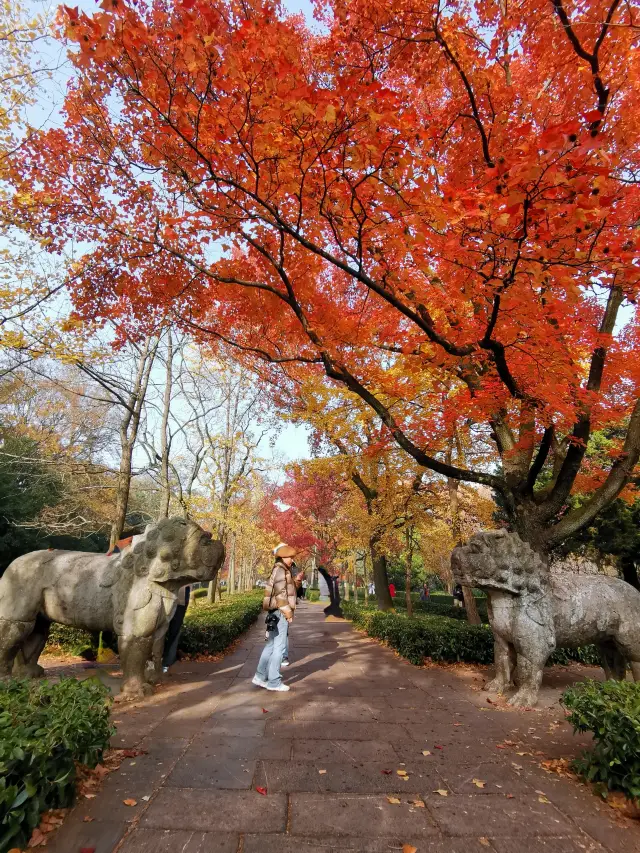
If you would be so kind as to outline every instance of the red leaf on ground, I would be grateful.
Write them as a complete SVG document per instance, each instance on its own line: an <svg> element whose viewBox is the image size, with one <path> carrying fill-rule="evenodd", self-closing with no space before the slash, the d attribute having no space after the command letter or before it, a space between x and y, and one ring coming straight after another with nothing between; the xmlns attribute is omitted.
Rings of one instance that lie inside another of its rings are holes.
<svg viewBox="0 0 640 853"><path fill-rule="evenodd" d="M262 713L267 713L270 712L266 709L262 708Z"/></svg>
<svg viewBox="0 0 640 853"><path fill-rule="evenodd" d="M256 787L255 791L256 790L259 794L266 796L267 794L267 789L264 787Z"/></svg>
<svg viewBox="0 0 640 853"><path fill-rule="evenodd" d="M80 853L95 853L96 848L94 847L84 847L86 848L81 848Z"/></svg>
<svg viewBox="0 0 640 853"><path fill-rule="evenodd" d="M437 749L441 750L444 748L440 745L435 745L434 748Z"/></svg>
<svg viewBox="0 0 640 853"><path fill-rule="evenodd" d="M392 774L392 770L385 769L380 772L385 775L390 775Z"/></svg>

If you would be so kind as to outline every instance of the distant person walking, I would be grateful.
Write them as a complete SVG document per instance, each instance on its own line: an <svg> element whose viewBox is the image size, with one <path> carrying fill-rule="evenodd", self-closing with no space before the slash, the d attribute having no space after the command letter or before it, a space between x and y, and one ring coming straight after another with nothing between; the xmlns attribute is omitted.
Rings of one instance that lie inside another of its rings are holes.
<svg viewBox="0 0 640 853"><path fill-rule="evenodd" d="M391 598L395 598L396 594L396 589L394 584L390 582L389 587L389 591Z"/></svg>
<svg viewBox="0 0 640 853"><path fill-rule="evenodd" d="M306 593L308 586L308 582L305 575L302 580L300 594L301 599L305 599L306 597Z"/></svg>
<svg viewBox="0 0 640 853"><path fill-rule="evenodd" d="M454 601L454 606L460 608L464 608L464 597L462 587L459 583L454 588L452 593Z"/></svg>
<svg viewBox="0 0 640 853"><path fill-rule="evenodd" d="M296 553L295 549L282 542L274 549L275 563L263 599L263 611L267 611L266 624L266 644L261 655L252 684L272 691L285 692L291 688L283 683L280 669L287 650L288 633L289 627L293 620L296 604L296 585L291 572L291 567Z"/></svg>

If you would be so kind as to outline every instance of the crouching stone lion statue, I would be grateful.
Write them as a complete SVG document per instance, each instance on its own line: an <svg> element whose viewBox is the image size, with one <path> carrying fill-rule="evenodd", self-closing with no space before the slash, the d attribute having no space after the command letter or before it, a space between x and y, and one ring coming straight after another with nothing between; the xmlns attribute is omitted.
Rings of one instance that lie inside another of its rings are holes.
<svg viewBox="0 0 640 853"><path fill-rule="evenodd" d="M515 533L499 530L476 534L466 545L456 547L452 554L452 569L456 582L486 590L488 597L488 610L495 643L495 678L484 687L491 692L504 692L515 683L517 690L509 700L509 704L530 707L536 704L544 667L549 656L558 647L578 647L592 642L599 647L606 678L625 679L627 661L636 681L640 681L640 593L624 581L602 575L552 575L539 555Z"/></svg>
<svg viewBox="0 0 640 853"><path fill-rule="evenodd" d="M177 603L177 591L186 583L213 580L224 559L224 546L195 523L181 518L169 518L150 525L120 553L111 556L71 551L35 551L19 557L10 564L0 580L0 678L11 674L32 677L42 675L43 671L37 662L46 642L51 622L97 631L111 630L117 634L123 677L121 698L138 699L151 691L150 683L159 678L164 637ZM148 659L153 659L153 668L144 675Z"/></svg>

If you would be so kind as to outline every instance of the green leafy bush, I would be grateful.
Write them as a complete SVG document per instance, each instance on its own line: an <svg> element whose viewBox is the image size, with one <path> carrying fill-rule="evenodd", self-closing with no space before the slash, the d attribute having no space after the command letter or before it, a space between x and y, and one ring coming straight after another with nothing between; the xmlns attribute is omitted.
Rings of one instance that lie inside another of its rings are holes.
<svg viewBox="0 0 640 853"><path fill-rule="evenodd" d="M83 629L56 623L52 623L50 628L49 637L44 652L46 654L57 654L57 653L82 656L95 661L98 650L100 632L92 632ZM117 638L115 634L104 631L103 636L103 646L117 652Z"/></svg>
<svg viewBox="0 0 640 853"><path fill-rule="evenodd" d="M575 769L587 781L597 783L604 794L609 790L619 790L636 803L640 803L640 683L611 681L601 682L587 681L568 689L563 696L562 702L570 712L568 719L575 731L592 732L595 743L594 747L583 752L582 757L573 762Z"/></svg>
<svg viewBox="0 0 640 853"><path fill-rule="evenodd" d="M311 602L315 602L319 601L320 597L320 593L319 589L313 589L309 588L306 593L305 598Z"/></svg>
<svg viewBox="0 0 640 853"><path fill-rule="evenodd" d="M0 853L26 845L43 812L49 809L70 806L75 796L75 761L92 767L100 762L114 730L109 721L109 692L99 681L91 679L80 682L74 679L65 679L56 684L18 679L12 679L0 685Z"/></svg>
<svg viewBox="0 0 640 853"><path fill-rule="evenodd" d="M354 624L364 630L371 636L384 641L412 663L419 665L423 663L425 656L437 661L460 661L488 663L493 659L493 638L490 630L483 626L476 626L437 615L418 615L409 620L405 614L385 612L357 607L350 602L345 602L342 609L348 617L353 619Z"/></svg>
<svg viewBox="0 0 640 853"><path fill-rule="evenodd" d="M178 649L187 654L211 654L223 651L241 634L255 622L261 612L263 595L263 591L258 589L250 592L225 597L222 602L214 604L198 603L188 609L183 626Z"/></svg>
<svg viewBox="0 0 640 853"><path fill-rule="evenodd" d="M438 661L458 662L493 663L493 636L489 625L476 626L460 620L460 617L452 618L434 613L424 613L416 609L414 618L408 619L405 612L379 612L372 603L367 607L350 602L343 602L342 607L346 617L353 620L354 624L367 632L370 636L383 640L414 664L421 664L426 656ZM596 646L587 646L577 649L557 649L549 659L549 664L565 664L573 660L585 663L599 665L600 660ZM458 609L457 613L465 613Z"/></svg>

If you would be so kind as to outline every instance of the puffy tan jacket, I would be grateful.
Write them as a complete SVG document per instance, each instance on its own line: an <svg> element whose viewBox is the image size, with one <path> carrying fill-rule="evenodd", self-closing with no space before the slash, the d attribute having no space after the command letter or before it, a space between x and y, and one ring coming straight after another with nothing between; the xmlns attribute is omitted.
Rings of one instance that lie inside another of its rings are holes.
<svg viewBox="0 0 640 853"><path fill-rule="evenodd" d="M296 604L296 587L290 570L282 562L277 561L273 569L265 590L263 601L263 610L280 609L287 619L292 619Z"/></svg>

